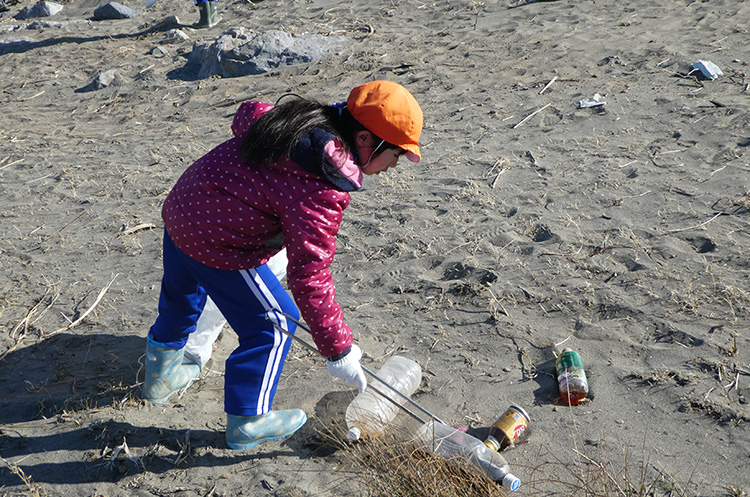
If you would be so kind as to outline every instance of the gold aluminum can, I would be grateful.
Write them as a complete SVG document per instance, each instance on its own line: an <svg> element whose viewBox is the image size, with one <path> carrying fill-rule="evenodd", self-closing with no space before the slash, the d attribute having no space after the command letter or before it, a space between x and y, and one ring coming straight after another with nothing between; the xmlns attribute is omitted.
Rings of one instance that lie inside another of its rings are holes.
<svg viewBox="0 0 750 497"><path fill-rule="evenodd" d="M519 439L529 426L530 422L530 418L524 409L516 405L511 405L508 409L490 428L488 436L484 443L489 447L497 451L513 445Z"/></svg>

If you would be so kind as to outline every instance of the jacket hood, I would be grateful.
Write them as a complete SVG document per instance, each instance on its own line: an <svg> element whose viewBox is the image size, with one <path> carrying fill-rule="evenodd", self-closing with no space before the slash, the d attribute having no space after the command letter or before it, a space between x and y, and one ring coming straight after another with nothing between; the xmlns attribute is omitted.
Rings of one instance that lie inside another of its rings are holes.
<svg viewBox="0 0 750 497"><path fill-rule="evenodd" d="M320 128L315 128L300 138L290 158L303 169L308 172L325 179L338 189L348 192L359 190L362 186L362 173L357 165L353 155L347 152L337 138L331 133ZM235 136L239 136L251 128L260 117L275 106L257 101L248 101L243 103L235 114L232 125L232 131Z"/></svg>

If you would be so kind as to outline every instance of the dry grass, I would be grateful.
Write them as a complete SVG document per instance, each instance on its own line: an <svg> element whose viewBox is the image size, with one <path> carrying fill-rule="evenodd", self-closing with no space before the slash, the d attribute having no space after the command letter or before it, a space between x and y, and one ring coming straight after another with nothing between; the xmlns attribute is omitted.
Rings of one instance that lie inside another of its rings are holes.
<svg viewBox="0 0 750 497"><path fill-rule="evenodd" d="M596 448L591 455L572 447L563 457L549 452L540 453L537 457L539 461L544 461L531 469L531 476L526 484L526 493L530 495L542 495L596 497L642 497L651 496L690 497L698 495L690 490L694 487L689 481L682 485L664 470L653 470L647 456L633 467L626 452L622 454L622 460L612 458L605 442L601 441L595 444Z"/></svg>
<svg viewBox="0 0 750 497"><path fill-rule="evenodd" d="M500 497L508 495L502 487L491 480L469 461L457 458L446 460L433 453L422 450L405 441L394 433L390 433L351 445L341 445L353 472L358 475L365 495L373 497Z"/></svg>
<svg viewBox="0 0 750 497"><path fill-rule="evenodd" d="M25 487L26 495L30 497L45 497L49 495L42 486L34 482L32 478L24 473L23 469L9 461L1 457L0 460L10 469L11 473L19 477L22 481Z"/></svg>
<svg viewBox="0 0 750 497"><path fill-rule="evenodd" d="M697 497L702 489L688 476L686 481L670 474L660 464L651 462L643 446L644 455L634 464L627 453L611 450L603 439L580 450L573 447L563 455L544 447L534 457L536 461L529 465L514 463L511 469L527 479L521 483L524 496L584 497ZM362 494L371 497L486 497L511 495L500 485L492 481L468 460L457 458L446 460L437 455L420 449L405 441L405 437L392 430L379 437L352 444L342 441L343 437L328 436L343 453L347 462L347 470L356 475L355 480L360 482ZM747 496L746 490L738 486L728 485L721 488L728 497Z"/></svg>

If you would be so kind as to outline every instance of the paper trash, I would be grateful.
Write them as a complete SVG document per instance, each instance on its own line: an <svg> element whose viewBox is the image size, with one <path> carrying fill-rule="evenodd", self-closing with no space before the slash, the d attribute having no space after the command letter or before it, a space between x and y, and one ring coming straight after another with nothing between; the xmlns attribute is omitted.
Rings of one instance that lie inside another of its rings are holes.
<svg viewBox="0 0 750 497"><path fill-rule="evenodd" d="M596 93L593 98L581 100L579 103L579 108L584 109L582 108L587 108L601 106L605 105L606 103L603 98L600 94Z"/></svg>
<svg viewBox="0 0 750 497"><path fill-rule="evenodd" d="M703 75L708 79L713 80L723 76L723 73L720 68L713 63L709 61L700 60L691 64L691 68L695 70L700 70Z"/></svg>

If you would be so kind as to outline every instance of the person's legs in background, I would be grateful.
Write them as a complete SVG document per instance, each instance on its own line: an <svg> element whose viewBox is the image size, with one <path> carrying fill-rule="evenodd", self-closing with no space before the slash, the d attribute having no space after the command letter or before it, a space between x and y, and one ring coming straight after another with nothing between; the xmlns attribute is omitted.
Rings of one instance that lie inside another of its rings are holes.
<svg viewBox="0 0 750 497"><path fill-rule="evenodd" d="M195 4L198 8L200 17L198 22L192 26L196 28L209 28L214 26L220 22L221 18L216 9L217 0L195 0Z"/></svg>

